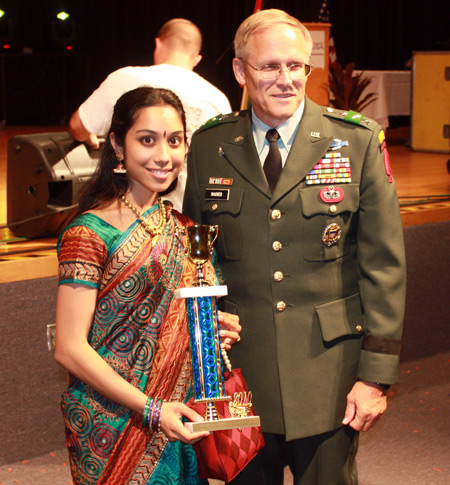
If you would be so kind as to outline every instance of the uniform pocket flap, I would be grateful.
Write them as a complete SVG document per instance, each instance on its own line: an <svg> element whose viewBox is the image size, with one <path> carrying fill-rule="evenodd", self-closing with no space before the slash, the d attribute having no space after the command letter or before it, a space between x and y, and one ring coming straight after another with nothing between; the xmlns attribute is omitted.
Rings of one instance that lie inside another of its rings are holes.
<svg viewBox="0 0 450 485"><path fill-rule="evenodd" d="M220 187L220 188L209 185L203 185L199 188L201 189L202 211L207 212L211 212L215 214L221 214L228 213L234 215L239 214L241 208L245 190L244 188L234 187Z"/></svg>
<svg viewBox="0 0 450 485"><path fill-rule="evenodd" d="M359 186L354 184L350 185L331 186L323 185L313 186L299 189L299 193L301 201L303 213L307 218L318 214L325 214L330 215L330 207L334 206L335 209L331 215L337 215L344 212L356 212L359 206ZM334 193L336 198L332 197Z"/></svg>
<svg viewBox="0 0 450 485"><path fill-rule="evenodd" d="M363 330L363 316L359 292L351 296L338 300L324 304L315 307L319 322L323 339L328 342L347 335L355 335L362 334Z"/></svg>

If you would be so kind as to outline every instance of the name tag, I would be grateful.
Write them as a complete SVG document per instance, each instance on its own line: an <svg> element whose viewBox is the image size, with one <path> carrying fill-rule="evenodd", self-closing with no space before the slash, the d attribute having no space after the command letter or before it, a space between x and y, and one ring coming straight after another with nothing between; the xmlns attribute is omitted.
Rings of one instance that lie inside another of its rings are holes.
<svg viewBox="0 0 450 485"><path fill-rule="evenodd" d="M228 189L212 189L209 188L205 189L205 200L229 200L229 194L230 190Z"/></svg>

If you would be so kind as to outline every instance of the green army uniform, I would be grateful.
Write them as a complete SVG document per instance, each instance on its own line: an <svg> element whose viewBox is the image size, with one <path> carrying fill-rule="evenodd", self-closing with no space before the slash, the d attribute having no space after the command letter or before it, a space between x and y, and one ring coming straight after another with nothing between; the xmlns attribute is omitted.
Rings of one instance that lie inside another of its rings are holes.
<svg viewBox="0 0 450 485"><path fill-rule="evenodd" d="M358 378L391 385L397 380L405 294L405 267L403 237L397 197L385 150L384 135L379 125L355 113L347 113L320 106L307 99L303 117L274 193L270 192L253 140L250 111L243 111L215 118L194 134L188 161L188 178L184 202L184 212L199 223L219 226L219 234L215 246L228 290L225 310L239 315L242 327L241 341L233 346L230 355L233 366L242 368L265 432L284 435L288 441L318 435L341 427L346 405L346 396Z"/></svg>

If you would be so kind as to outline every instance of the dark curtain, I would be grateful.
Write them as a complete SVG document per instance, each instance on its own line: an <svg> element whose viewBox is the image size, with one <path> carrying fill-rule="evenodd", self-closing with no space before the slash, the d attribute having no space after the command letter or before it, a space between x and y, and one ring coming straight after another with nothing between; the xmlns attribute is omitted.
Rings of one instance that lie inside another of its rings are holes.
<svg viewBox="0 0 450 485"><path fill-rule="evenodd" d="M24 47L32 48L33 54L56 52L74 65L69 75L62 76L54 69L55 80L49 79L53 74L51 63L40 85L57 83L65 97L60 118L64 120L111 71L127 65L147 65L152 63L153 41L159 28L166 20L176 17L188 18L199 26L204 35L203 59L196 70L226 93L229 97L233 108L238 108L240 100L240 91L231 72L232 44L235 31L242 20L253 12L254 0L25 0L1 0L0 7L13 21L13 34L7 56L20 55ZM430 0L426 2L415 0L328 0L332 30L339 61L343 64L355 62L358 69L403 69L414 50L435 50L445 48L449 35L449 0ZM305 22L317 22L322 0L267 0L263 2L263 8L281 8ZM57 12L63 9L68 12L74 27L73 48L69 53L62 42L56 42L52 34L52 23ZM14 104L26 98L14 92L15 81L11 76L7 78L6 93L15 97ZM33 84L22 90L28 95L39 95L39 74L33 77ZM87 60L84 65L78 58Z"/></svg>

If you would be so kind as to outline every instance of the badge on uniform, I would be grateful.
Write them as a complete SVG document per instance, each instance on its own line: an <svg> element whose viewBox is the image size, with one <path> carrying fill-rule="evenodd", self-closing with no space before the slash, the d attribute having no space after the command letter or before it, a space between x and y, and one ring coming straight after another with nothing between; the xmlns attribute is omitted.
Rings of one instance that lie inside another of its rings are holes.
<svg viewBox="0 0 450 485"><path fill-rule="evenodd" d="M205 190L205 200L229 200L229 197L230 189L224 189L208 188L206 189Z"/></svg>
<svg viewBox="0 0 450 485"><path fill-rule="evenodd" d="M380 131L378 138L380 145L380 149L383 154L383 156L385 168L386 173L389 178L389 183L393 183L393 178L392 171L390 163L390 159L386 144L384 131Z"/></svg>
<svg viewBox="0 0 450 485"><path fill-rule="evenodd" d="M330 186L326 187L325 187L320 191L319 195L322 201L329 204L333 203L337 203L343 200L344 196L344 192L342 188L338 187Z"/></svg>
<svg viewBox="0 0 450 485"><path fill-rule="evenodd" d="M334 139L332 143L330 144L329 149L332 150L338 150L342 148L343 147L347 147L349 146L349 142L347 141L343 141L339 139Z"/></svg>
<svg viewBox="0 0 450 485"><path fill-rule="evenodd" d="M330 247L334 245L338 242L341 237L341 228L339 224L335 223L330 223L332 224L327 225L324 230L322 234L322 241L325 246Z"/></svg>
<svg viewBox="0 0 450 485"><path fill-rule="evenodd" d="M233 185L233 179L231 178L209 177L209 184L214 185L226 185L230 186Z"/></svg>

